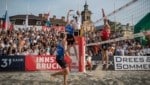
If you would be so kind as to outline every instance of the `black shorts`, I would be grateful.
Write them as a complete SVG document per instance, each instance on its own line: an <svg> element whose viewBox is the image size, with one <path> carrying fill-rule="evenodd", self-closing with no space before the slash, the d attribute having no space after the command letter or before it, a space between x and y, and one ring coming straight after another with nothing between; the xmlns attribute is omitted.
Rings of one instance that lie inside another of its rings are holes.
<svg viewBox="0 0 150 85"><path fill-rule="evenodd" d="M102 44L102 49L104 50L108 50L109 44L105 43L106 44Z"/></svg>
<svg viewBox="0 0 150 85"><path fill-rule="evenodd" d="M73 45L75 42L74 36L70 34L67 34L67 44L69 45Z"/></svg>
<svg viewBox="0 0 150 85"><path fill-rule="evenodd" d="M67 65L64 59L58 59L58 56L56 56L56 60L58 64L59 64L61 68L66 68L67 66Z"/></svg>

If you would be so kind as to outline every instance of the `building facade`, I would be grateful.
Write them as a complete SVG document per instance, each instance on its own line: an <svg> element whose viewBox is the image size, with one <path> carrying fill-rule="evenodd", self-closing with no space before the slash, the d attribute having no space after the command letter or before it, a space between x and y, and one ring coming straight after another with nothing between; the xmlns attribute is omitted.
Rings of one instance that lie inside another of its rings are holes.
<svg viewBox="0 0 150 85"><path fill-rule="evenodd" d="M43 14L39 14L40 19L41 17L42 25L44 25L44 24L47 20L48 19L51 23L51 25L56 26L64 26L68 23L65 21L65 17L63 16L62 15L61 19L58 19L54 14L52 18L49 18L50 15L47 13Z"/></svg>
<svg viewBox="0 0 150 85"><path fill-rule="evenodd" d="M37 16L33 15L27 15L29 16L25 15L13 15L15 16L11 16L10 19L11 23L15 25L25 25L26 19L29 19L28 20L28 25L36 25L40 26L41 24L41 18ZM27 17L28 17L29 18L27 18Z"/></svg>
<svg viewBox="0 0 150 85"><path fill-rule="evenodd" d="M82 15L81 19L82 23L81 28L82 35L84 35L89 32L93 32L95 28L94 29L94 25L91 19L92 12L88 9L87 1L86 3L85 1L84 9L81 13L81 17Z"/></svg>
<svg viewBox="0 0 150 85"><path fill-rule="evenodd" d="M28 19L28 28L31 27L39 27L37 28L42 29L42 26L45 26L46 21L50 20L51 25L54 26L65 26L66 24L65 18L63 15L61 19L57 19L55 15L51 18L50 18L48 13L44 13L46 14L39 14L39 16L31 15L26 16L28 15L17 15L11 16L9 17L12 24L14 24L14 27L17 28L25 28L26 23L26 19Z"/></svg>

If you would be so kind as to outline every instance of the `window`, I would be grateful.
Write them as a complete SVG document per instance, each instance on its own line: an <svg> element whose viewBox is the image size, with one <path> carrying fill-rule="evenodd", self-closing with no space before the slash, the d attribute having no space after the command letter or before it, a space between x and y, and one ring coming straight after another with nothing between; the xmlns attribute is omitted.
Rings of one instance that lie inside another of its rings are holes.
<svg viewBox="0 0 150 85"><path fill-rule="evenodd" d="M25 21L23 21L22 24L25 25Z"/></svg>
<svg viewBox="0 0 150 85"><path fill-rule="evenodd" d="M90 16L87 16L87 20L90 20Z"/></svg>

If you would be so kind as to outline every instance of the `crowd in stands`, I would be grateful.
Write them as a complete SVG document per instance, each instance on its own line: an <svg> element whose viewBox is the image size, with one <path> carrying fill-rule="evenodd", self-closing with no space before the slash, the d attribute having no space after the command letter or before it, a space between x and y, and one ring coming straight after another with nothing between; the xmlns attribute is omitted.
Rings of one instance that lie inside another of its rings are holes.
<svg viewBox="0 0 150 85"><path fill-rule="evenodd" d="M150 43L148 43L144 46L139 39L127 39L129 40L124 40L111 43L108 43L107 46L108 49L112 47L112 45L115 49L115 52L112 54L119 55L131 55L135 56L134 55L136 56L145 55L150 53ZM88 34L87 32L86 39L86 43L88 44L92 43L101 42L103 41L100 36L101 36L100 33L101 32L96 32L92 33L94 32L89 32ZM97 55L97 52L100 52L102 44L101 45L97 45L89 46L90 50L92 51L93 55ZM110 38L109 37L108 42L109 40L121 37L123 37L123 33L118 32L116 33L111 33Z"/></svg>
<svg viewBox="0 0 150 85"><path fill-rule="evenodd" d="M2 31L0 31L0 55L6 55L4 54L13 55L22 55L31 54L36 55L43 54L47 54L47 55L55 53L54 52L54 48L57 42L57 39L60 33L55 30L48 31L34 30L30 29L30 30L21 29L23 30ZM108 43L108 49L112 47L116 48L115 49L115 52L112 54L119 55L131 55L136 56L145 55L150 53L150 48L147 44L147 46L142 46L141 43L133 39L131 40L125 40L112 43ZM87 37L86 42L89 43L100 42L101 40L99 36L99 32L92 33L92 31ZM91 50L93 55L97 55L101 50L101 45L97 45L95 46L91 46L92 48Z"/></svg>
<svg viewBox="0 0 150 85"><path fill-rule="evenodd" d="M101 32L99 31L95 31L97 32L87 32L89 33L85 34L86 38L86 43L90 43L101 42L102 40L100 36L101 36ZM111 32L111 35L109 39L113 39L121 37L123 37L123 33L119 32Z"/></svg>
<svg viewBox="0 0 150 85"><path fill-rule="evenodd" d="M94 65L98 65L100 59L102 62L103 68L101 69L105 70L103 69L108 69L109 65L107 64L110 64L111 67L111 63L113 66L114 56L150 56L150 44L145 45L145 46L140 43L141 42L135 39L127 39L129 40L125 40L114 42L108 43L97 45L96 44L91 46L88 46L86 52L87 53L86 58L87 62L89 58L91 59L90 62ZM106 67L103 66L106 64ZM93 40L92 42L94 42ZM106 63L107 61L108 63Z"/></svg>
<svg viewBox="0 0 150 85"><path fill-rule="evenodd" d="M0 55L25 55L29 54L34 55L44 55L44 54L46 55L53 54L54 48L56 44L57 40L57 36L58 37L60 33L55 30L52 30L48 32L49 31L33 30L32 29L28 30L23 29L21 30L4 31L2 31L4 30L0 31Z"/></svg>

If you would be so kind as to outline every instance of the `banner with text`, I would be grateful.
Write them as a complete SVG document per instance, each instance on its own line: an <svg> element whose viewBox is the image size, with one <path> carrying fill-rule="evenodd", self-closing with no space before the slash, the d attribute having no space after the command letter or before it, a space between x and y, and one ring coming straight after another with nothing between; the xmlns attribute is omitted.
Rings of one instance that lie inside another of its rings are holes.
<svg viewBox="0 0 150 85"><path fill-rule="evenodd" d="M43 70L59 70L62 68L57 64L56 59L56 57L52 55L27 55L25 61L26 59L25 63L25 67L26 71L30 71Z"/></svg>
<svg viewBox="0 0 150 85"><path fill-rule="evenodd" d="M115 70L150 70L150 56L114 56Z"/></svg>
<svg viewBox="0 0 150 85"><path fill-rule="evenodd" d="M6 55L8 56L2 56L1 54L0 59L0 71L25 71L25 56L20 56L16 55L14 56L8 55L10 56Z"/></svg>

